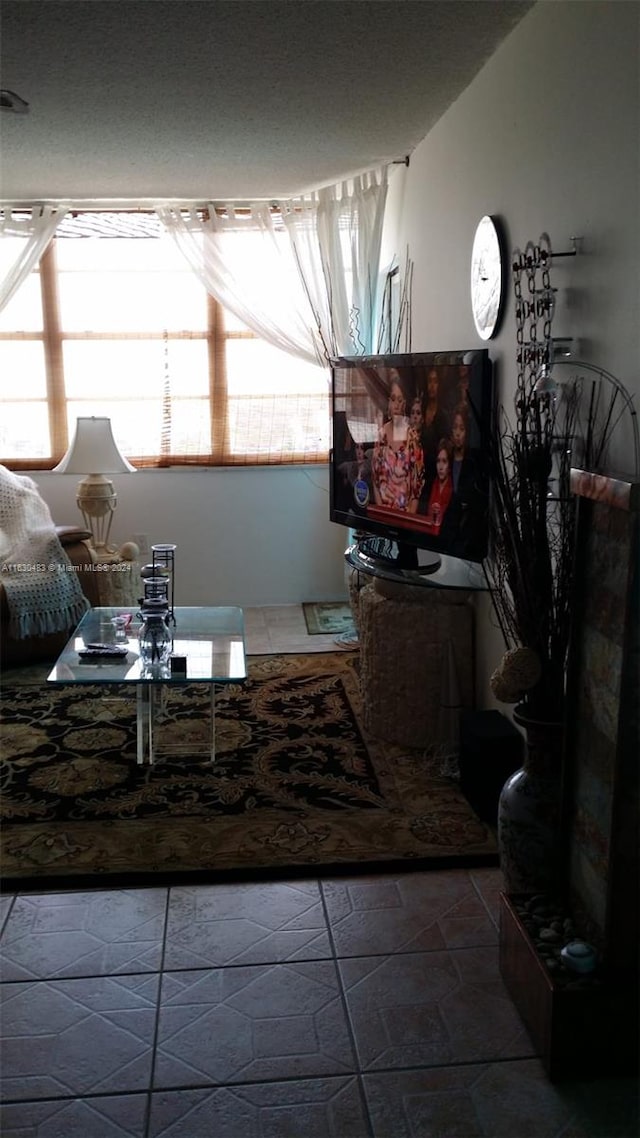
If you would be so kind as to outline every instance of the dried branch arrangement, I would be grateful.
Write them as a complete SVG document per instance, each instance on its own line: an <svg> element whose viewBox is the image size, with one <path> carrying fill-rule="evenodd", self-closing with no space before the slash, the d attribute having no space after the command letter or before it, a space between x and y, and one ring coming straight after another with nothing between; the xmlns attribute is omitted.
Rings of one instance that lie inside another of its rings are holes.
<svg viewBox="0 0 640 1138"><path fill-rule="evenodd" d="M555 299L549 276L552 253L548 237L543 234L538 243L514 252L512 266L516 304L518 372L513 426L503 406L499 412L499 429L493 433L489 456L493 495L490 513L490 548L485 570L507 651L491 682L495 696L505 702L520 703L523 714L540 720L557 721L563 719L566 671L574 596L574 560L576 501L570 490L570 472L572 465L603 473L620 432L627 431L637 478L640 459L637 417L630 394L612 374L590 365L575 364L575 374L560 386L550 378L554 363L551 330Z"/></svg>
<svg viewBox="0 0 640 1138"><path fill-rule="evenodd" d="M494 606L508 651L494 682L494 694L509 703L524 700L527 715L554 721L561 717L564 699L564 673L570 633L575 525L575 503L569 488L572 445L579 393L573 384L562 389L561 398L528 393L515 431L502 411L503 431L495 435L490 457L493 482L493 501L490 518L490 551L487 568Z"/></svg>

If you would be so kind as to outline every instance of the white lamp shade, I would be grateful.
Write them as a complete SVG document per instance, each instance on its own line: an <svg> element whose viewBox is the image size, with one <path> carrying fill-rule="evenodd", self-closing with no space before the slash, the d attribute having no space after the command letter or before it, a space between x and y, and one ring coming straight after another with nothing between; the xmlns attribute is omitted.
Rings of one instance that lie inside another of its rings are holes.
<svg viewBox="0 0 640 1138"><path fill-rule="evenodd" d="M137 471L120 452L114 439L110 419L106 417L78 417L76 423L76 428L74 437L64 457L54 469L55 473L84 474L90 473L103 474L115 474Z"/></svg>

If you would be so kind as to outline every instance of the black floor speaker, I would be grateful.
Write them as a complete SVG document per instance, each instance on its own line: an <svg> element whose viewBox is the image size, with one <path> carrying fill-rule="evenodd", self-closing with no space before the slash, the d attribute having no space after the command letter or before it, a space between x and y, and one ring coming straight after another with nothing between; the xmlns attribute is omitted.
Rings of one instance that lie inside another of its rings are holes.
<svg viewBox="0 0 640 1138"><path fill-rule="evenodd" d="M480 818L494 827L497 823L498 803L501 790L508 777L522 766L524 752L522 735L506 716L495 710L482 711L463 711L461 715L460 732L460 753L459 758L461 790Z"/></svg>

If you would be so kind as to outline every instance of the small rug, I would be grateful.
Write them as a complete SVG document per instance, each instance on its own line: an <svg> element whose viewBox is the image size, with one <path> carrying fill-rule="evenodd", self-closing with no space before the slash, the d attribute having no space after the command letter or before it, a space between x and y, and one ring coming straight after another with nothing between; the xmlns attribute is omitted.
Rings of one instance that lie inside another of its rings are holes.
<svg viewBox="0 0 640 1138"><path fill-rule="evenodd" d="M187 756L161 754L153 766L137 766L135 698L130 688L78 687L26 684L3 688L1 863L4 889L147 883L183 875L211 880L236 876L279 875L331 869L342 871L399 862L406 868L429 865L497 864L494 834L475 814L454 781L442 776L437 759L423 752L408 752L368 737L361 726L357 657L339 653L252 657L246 684L218 687L216 698L216 761L198 754L207 735L209 688L196 684L170 689L159 736L160 745L188 744Z"/></svg>
<svg viewBox="0 0 640 1138"><path fill-rule="evenodd" d="M302 604L308 635L317 635L324 634L334 635L352 631L354 624L351 608L348 603L332 602L325 602L319 603L311 602Z"/></svg>

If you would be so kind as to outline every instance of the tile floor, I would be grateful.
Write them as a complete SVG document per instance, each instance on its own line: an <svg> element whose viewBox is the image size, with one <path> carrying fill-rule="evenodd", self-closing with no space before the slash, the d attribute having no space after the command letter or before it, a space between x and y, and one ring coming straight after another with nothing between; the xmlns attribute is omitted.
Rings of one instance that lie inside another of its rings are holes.
<svg viewBox="0 0 640 1138"><path fill-rule="evenodd" d="M282 605L280 606L248 607L244 609L246 644L248 654L260 655L283 651L294 653L323 652L340 650L341 646L334 635L308 635L302 605Z"/></svg>
<svg viewBox="0 0 640 1138"><path fill-rule="evenodd" d="M627 1081L551 1086L501 982L497 964L499 870L481 869L262 883L3 896L1 908L2 1099L0 1134L10 1138L342 1138L632 1138L632 1094Z"/></svg>
<svg viewBox="0 0 640 1138"><path fill-rule="evenodd" d="M2 1039L0 1133L8 1138L386 1138L636 1138L635 1089L627 1079L550 1085L501 980L497 964L499 869L478 869L237 884L9 895L0 898L0 1017ZM251 651L301 651L294 614L246 612Z"/></svg>

